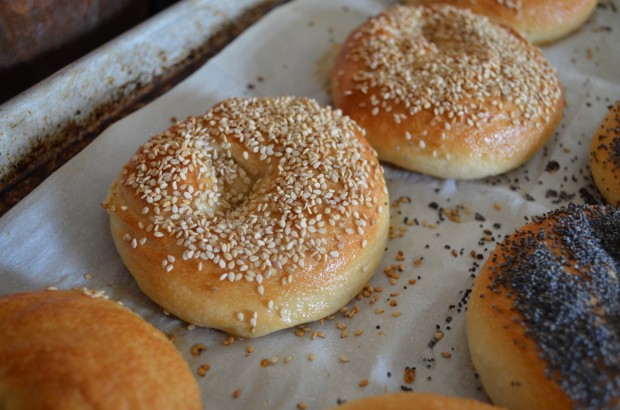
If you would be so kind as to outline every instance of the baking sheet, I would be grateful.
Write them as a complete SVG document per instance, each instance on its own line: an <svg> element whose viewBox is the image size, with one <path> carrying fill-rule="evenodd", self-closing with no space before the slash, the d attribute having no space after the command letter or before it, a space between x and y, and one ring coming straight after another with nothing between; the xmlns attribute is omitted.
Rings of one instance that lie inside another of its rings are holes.
<svg viewBox="0 0 620 410"><path fill-rule="evenodd" d="M69 144L69 140L93 122L101 121L131 100L146 92L157 92L147 86L155 84L161 88L173 76L197 61L205 61L205 53L210 53L244 26L249 26L251 15L273 5L277 0L195 0L179 2L119 36L0 106L0 191L16 177L19 169L43 154L35 151L62 144Z"/></svg>
<svg viewBox="0 0 620 410"><path fill-rule="evenodd" d="M391 239L381 265L370 283L383 291L351 301L346 310L327 319L252 340L238 340L216 330L195 328L165 313L141 293L115 251L108 229L106 213L99 205L120 168L149 136L170 126L170 119L200 114L220 100L229 96L295 95L312 97L327 105L330 101L322 86L325 61L353 28L393 2L378 0L299 0L274 10L183 83L149 105L109 128L78 156L74 158L0 220L0 294L54 287L62 288L81 287L104 290L110 298L121 301L171 337L195 374L207 408L302 408L323 409L361 396L406 390L435 392L487 400L470 362L464 330L464 301L477 269L499 239L524 223L523 219L569 203L599 200L591 180L586 158L590 140L609 104L620 97L620 21L613 1L602 2L589 22L576 34L542 50L556 68L566 91L567 103L564 119L549 144L523 167L502 176L475 181L442 180L385 166L391 201ZM205 344L207 351L194 357L190 348L197 343ZM197 371L205 363L210 369L201 377Z"/></svg>

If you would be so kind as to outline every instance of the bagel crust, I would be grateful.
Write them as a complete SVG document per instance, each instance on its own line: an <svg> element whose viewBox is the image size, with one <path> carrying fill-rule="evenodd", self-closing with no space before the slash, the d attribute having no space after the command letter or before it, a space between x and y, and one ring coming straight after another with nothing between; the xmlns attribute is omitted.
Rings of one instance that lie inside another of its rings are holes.
<svg viewBox="0 0 620 410"><path fill-rule="evenodd" d="M388 410L418 409L433 410L486 410L501 409L498 407L471 399L446 396L428 393L394 393L383 395L366 397L342 404L330 410L377 410L375 409Z"/></svg>
<svg viewBox="0 0 620 410"><path fill-rule="evenodd" d="M338 310L362 289L378 265L384 251L389 223L388 196L382 169L374 151L363 137L363 130L339 111L321 107L314 101L302 98L280 97L276 98L228 99L216 105L203 116L189 118L150 140L140 148L119 175L103 205L109 212L112 235L122 259L144 292L167 311L192 324L220 329L235 335L255 337L327 316Z"/></svg>
<svg viewBox="0 0 620 410"><path fill-rule="evenodd" d="M620 207L620 101L617 101L612 107L593 137L590 149L590 165L592 174L596 185L603 196L610 205Z"/></svg>
<svg viewBox="0 0 620 410"><path fill-rule="evenodd" d="M444 5L431 6L395 6L370 19L348 36L332 68L332 96L335 105L366 129L367 137L381 159L411 170L443 178L471 179L500 174L521 165L544 145L561 119L564 107L563 93L555 71L538 49L511 30L491 23L486 17L476 15L466 10Z"/></svg>
<svg viewBox="0 0 620 410"><path fill-rule="evenodd" d="M0 296L0 408L16 410L47 409L202 409L198 385L188 366L166 336L135 314L117 303L77 291L44 291Z"/></svg>
<svg viewBox="0 0 620 410"><path fill-rule="evenodd" d="M494 403L512 409L591 409L616 408L620 403L620 294L620 211L612 207L571 205L567 208L562 208L535 219L505 239L489 257L475 281L467 311L467 334L472 360L487 393Z"/></svg>
<svg viewBox="0 0 620 410"><path fill-rule="evenodd" d="M417 5L428 5L440 3L468 9L475 13L489 17L495 23L511 27L517 31L530 42L539 45L554 42L576 31L585 23L595 10L598 0L458 0L405 0L406 4Z"/></svg>

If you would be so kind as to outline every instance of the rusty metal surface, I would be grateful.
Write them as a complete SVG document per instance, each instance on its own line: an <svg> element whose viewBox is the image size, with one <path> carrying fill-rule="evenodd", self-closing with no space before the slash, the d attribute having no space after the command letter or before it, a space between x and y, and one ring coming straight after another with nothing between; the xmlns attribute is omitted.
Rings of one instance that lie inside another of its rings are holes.
<svg viewBox="0 0 620 410"><path fill-rule="evenodd" d="M39 82L93 50L118 36L162 10L157 8L154 0L42 0L31 1L17 0L2 0L0 8L0 76L2 83L0 90L0 105L16 95ZM168 6L177 0L156 0L169 2Z"/></svg>
<svg viewBox="0 0 620 410"><path fill-rule="evenodd" d="M164 92L189 75L225 46L237 35L271 9L287 0L185 0L100 48L29 90L0 106L0 216L30 192L55 170L76 154L113 122L132 112Z"/></svg>
<svg viewBox="0 0 620 410"><path fill-rule="evenodd" d="M18 0L5 0L0 8L0 30L3 34L0 38L0 69L8 67L31 59L43 53L58 48L87 33L119 14L130 15L146 14L147 5L145 0L83 0L79 1L69 0L40 0L33 2Z"/></svg>

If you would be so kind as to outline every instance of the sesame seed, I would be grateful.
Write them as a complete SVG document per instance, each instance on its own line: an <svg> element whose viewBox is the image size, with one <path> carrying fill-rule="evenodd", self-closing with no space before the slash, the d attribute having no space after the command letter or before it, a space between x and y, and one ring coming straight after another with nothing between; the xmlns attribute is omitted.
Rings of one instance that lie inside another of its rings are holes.
<svg viewBox="0 0 620 410"><path fill-rule="evenodd" d="M205 377L206 373L210 370L210 365L208 364L204 364L200 365L197 371L198 375L201 377Z"/></svg>
<svg viewBox="0 0 620 410"><path fill-rule="evenodd" d="M199 356L203 353L207 351L207 347L204 344L200 343L195 343L191 348L191 352L192 356Z"/></svg>

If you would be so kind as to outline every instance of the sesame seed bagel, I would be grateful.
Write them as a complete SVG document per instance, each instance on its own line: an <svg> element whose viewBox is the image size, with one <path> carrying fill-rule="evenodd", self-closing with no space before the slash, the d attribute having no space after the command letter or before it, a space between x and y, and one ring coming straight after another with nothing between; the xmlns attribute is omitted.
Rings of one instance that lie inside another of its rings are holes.
<svg viewBox="0 0 620 410"><path fill-rule="evenodd" d="M197 383L186 363L166 336L131 311L112 301L77 291L43 291L0 296L0 408L16 410L29 409L202 409Z"/></svg>
<svg viewBox="0 0 620 410"><path fill-rule="evenodd" d="M512 409L611 409L620 406L620 296L620 210L609 207L571 205L534 219L501 242L482 268L474 284L467 311L467 334L472 360L487 393L494 403Z"/></svg>
<svg viewBox="0 0 620 410"><path fill-rule="evenodd" d="M590 154L589 161L593 178L598 189L609 204L620 208L620 101L617 101L611 108L600 126L594 135L590 148Z"/></svg>
<svg viewBox="0 0 620 410"><path fill-rule="evenodd" d="M363 137L363 130L339 111L319 106L315 101L302 98L283 97L279 98L228 99L214 106L203 116L190 118L153 137L137 151L111 187L104 205L109 212L112 235L122 259L144 292L167 311L192 324L220 329L235 335L256 337L301 323L319 319L338 310L362 289L376 268L384 252L389 222L388 195L382 169L374 151Z"/></svg>
<svg viewBox="0 0 620 410"><path fill-rule="evenodd" d="M555 71L539 51L513 31L491 23L487 18L450 6L438 5L433 7L395 6L370 19L349 35L336 59L332 71L332 96L335 105L366 129L366 137L377 151L381 159L411 170L443 178L473 179L502 173L521 165L543 146L560 121L564 107L563 93Z"/></svg>
<svg viewBox="0 0 620 410"><path fill-rule="evenodd" d="M573 0L569 1L563 0L405 0L405 3L413 5L428 5L440 3L468 9L475 13L489 17L493 22L511 27L533 44L547 44L558 40L579 29L588 19L596 8L597 0Z"/></svg>
<svg viewBox="0 0 620 410"><path fill-rule="evenodd" d="M499 407L466 398L459 398L428 393L394 393L383 395L366 397L348 402L333 408L332 410L374 410L378 409L387 410L420 409L431 410L488 410L499 409Z"/></svg>

